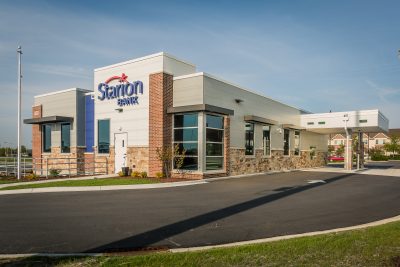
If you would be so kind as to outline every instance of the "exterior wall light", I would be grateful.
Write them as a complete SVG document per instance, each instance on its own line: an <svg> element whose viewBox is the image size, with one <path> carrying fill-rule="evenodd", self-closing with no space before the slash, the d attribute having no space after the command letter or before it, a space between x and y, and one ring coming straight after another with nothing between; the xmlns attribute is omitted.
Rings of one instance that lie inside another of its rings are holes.
<svg viewBox="0 0 400 267"><path fill-rule="evenodd" d="M235 101L238 105L239 104L242 102L244 102L244 100L240 99L235 99Z"/></svg>
<svg viewBox="0 0 400 267"><path fill-rule="evenodd" d="M119 108L115 109L118 113L122 113L123 112L123 108Z"/></svg>

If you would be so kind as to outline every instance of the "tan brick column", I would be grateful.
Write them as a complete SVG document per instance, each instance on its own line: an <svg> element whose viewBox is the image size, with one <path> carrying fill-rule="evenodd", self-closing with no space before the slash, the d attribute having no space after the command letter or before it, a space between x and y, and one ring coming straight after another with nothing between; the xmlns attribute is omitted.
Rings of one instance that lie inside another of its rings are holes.
<svg viewBox="0 0 400 267"><path fill-rule="evenodd" d="M352 136L352 131L348 129L349 133L350 134L346 135L346 136L344 156L344 168L347 170L352 170L353 168L353 152L352 143L353 145Z"/></svg>
<svg viewBox="0 0 400 267"><path fill-rule="evenodd" d="M41 157L42 145L42 139L41 128L39 124L33 124L32 127L32 157L35 158L39 158ZM42 105L37 105L39 106L33 106L32 109L32 117L35 118L41 118L42 116Z"/></svg>
<svg viewBox="0 0 400 267"><path fill-rule="evenodd" d="M159 73L151 74L149 78L150 82L149 87L149 157L149 176L154 176L158 172L162 172L162 163L158 160L156 150L159 148L167 146L171 146L172 136L172 116L167 114L167 108L173 106L173 75L161 72Z"/></svg>
<svg viewBox="0 0 400 267"><path fill-rule="evenodd" d="M224 168L227 175L231 174L230 173L230 117L228 116L224 116Z"/></svg>

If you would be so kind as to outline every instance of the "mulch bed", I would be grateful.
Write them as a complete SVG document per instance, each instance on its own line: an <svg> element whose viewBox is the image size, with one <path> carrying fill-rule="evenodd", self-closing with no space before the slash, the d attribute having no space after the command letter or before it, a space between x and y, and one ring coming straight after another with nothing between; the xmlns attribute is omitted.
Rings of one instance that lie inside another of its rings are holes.
<svg viewBox="0 0 400 267"><path fill-rule="evenodd" d="M86 176L70 176L72 177L65 176L51 177L49 176L48 178L44 177L39 177L35 179L28 179L23 177L22 176L20 181L19 181L14 177L0 177L0 181L20 182L27 182L42 181L47 180L45 181L50 181L56 179L63 179L68 180L76 178L83 178ZM155 180L160 183L174 182L193 181L193 179L179 178L154 178L150 177L144 178L139 178L128 176L115 176L117 177L103 178L99 178L102 179L125 179L129 178L134 179L148 179ZM92 176L94 175L89 175Z"/></svg>

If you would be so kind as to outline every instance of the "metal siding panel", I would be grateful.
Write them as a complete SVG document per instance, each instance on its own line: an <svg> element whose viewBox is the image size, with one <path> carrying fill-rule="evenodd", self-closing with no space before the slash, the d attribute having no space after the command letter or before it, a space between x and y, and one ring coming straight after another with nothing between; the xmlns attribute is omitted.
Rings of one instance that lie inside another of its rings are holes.
<svg viewBox="0 0 400 267"><path fill-rule="evenodd" d="M87 95L86 97L85 95L85 136L86 152L93 152L94 140L94 100L91 95Z"/></svg>

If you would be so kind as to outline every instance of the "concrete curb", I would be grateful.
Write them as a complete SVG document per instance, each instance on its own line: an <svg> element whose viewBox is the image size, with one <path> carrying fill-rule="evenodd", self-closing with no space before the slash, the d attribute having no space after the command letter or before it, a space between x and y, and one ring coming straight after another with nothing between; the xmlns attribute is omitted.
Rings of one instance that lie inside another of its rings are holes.
<svg viewBox="0 0 400 267"><path fill-rule="evenodd" d="M400 215L393 217L359 225L346 227L320 231L311 232L299 234L290 235L259 239L216 245L197 247L185 248L169 249L168 251L172 253L177 253L199 251L221 248L237 247L238 246L256 244L271 242L290 239L304 237L315 236L325 234L345 232L347 231L363 229L370 227L382 225L389 223L394 222L400 221ZM16 258L37 257L80 257L91 256L95 257L102 256L113 256L109 253L25 253L23 254L0 254L0 259L12 259Z"/></svg>
<svg viewBox="0 0 400 267"><path fill-rule="evenodd" d="M120 185L98 186L92 186L70 187L54 187L34 188L24 189L4 190L0 190L0 195L26 194L29 193L40 193L63 192L73 192L96 191L100 191L123 190L128 190L149 189L166 188L186 186L202 184L209 183L206 181L201 180L199 181L185 181L181 182L161 183L149 184L127 185Z"/></svg>
<svg viewBox="0 0 400 267"><path fill-rule="evenodd" d="M309 232L307 233L297 234L267 238L244 241L218 245L203 246L199 247L183 248L170 249L169 251L173 253L188 252L195 251L210 250L208 249L222 248L233 247L245 245L264 243L277 241L290 239L303 237L307 237L325 234L336 233L344 232L352 230L357 230L375 226L377 226L393 222L400 221L400 215L394 217L381 220L369 223L353 226L333 229L320 231Z"/></svg>

